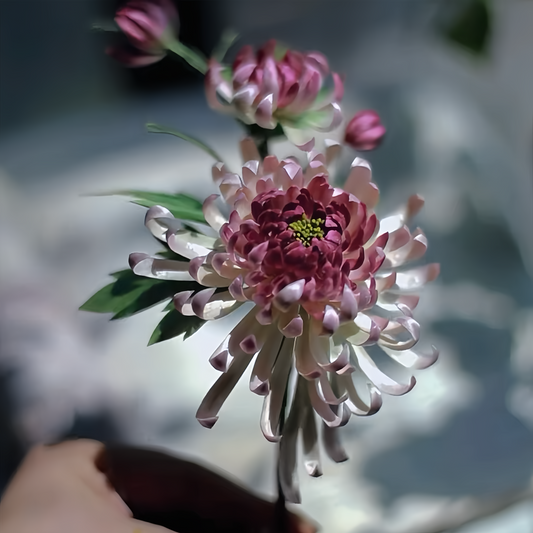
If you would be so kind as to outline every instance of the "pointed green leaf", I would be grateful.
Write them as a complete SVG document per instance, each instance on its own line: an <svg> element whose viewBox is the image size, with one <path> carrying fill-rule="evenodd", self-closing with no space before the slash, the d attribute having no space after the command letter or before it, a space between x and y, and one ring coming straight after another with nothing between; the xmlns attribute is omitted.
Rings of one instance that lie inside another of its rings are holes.
<svg viewBox="0 0 533 533"><path fill-rule="evenodd" d="M204 325L206 321L196 316L186 316L173 309L168 312L160 322L152 334L148 343L149 346L178 336L184 334L184 339L186 339L195 333L200 327Z"/></svg>
<svg viewBox="0 0 533 533"><path fill-rule="evenodd" d="M217 152L202 141L194 137L177 130L163 126L153 123L147 123L146 126L147 130L152 133L159 133L171 135L182 139L194 145L203 150L214 158L218 162L222 162L223 160Z"/></svg>
<svg viewBox="0 0 533 533"><path fill-rule="evenodd" d="M175 217L180 219L203 223L206 224L202 209L202 204L194 198L184 194L176 194L146 191L136 190L119 190L106 193L99 193L98 196L116 195L130 197L132 202L138 205L149 208L155 205L159 205L168 209Z"/></svg>
<svg viewBox="0 0 533 533"><path fill-rule="evenodd" d="M79 310L101 313L114 313L112 320L129 317L139 312L154 306L173 297L177 292L191 290L196 292L205 288L194 281L176 281L160 280L138 276L130 270L124 270L111 274L116 280L100 290L81 306Z"/></svg>

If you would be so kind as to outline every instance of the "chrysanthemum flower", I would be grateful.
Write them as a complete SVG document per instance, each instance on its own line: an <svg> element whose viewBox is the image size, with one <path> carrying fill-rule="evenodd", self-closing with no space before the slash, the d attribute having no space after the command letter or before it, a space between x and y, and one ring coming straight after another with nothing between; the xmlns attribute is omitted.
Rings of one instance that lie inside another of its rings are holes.
<svg viewBox="0 0 533 533"><path fill-rule="evenodd" d="M375 345L392 359L407 368L425 368L437 360L436 348L426 355L415 350L421 328L413 316L421 287L438 276L439 265L405 266L423 256L428 242L420 229L411 232L406 225L424 204L420 196L412 196L402 211L379 221L374 211L380 195L377 186L372 182L370 165L360 158L354 160L343 190L330 186L326 165L329 154L310 152L306 169L292 159L280 161L273 155L261 161L252 141L248 139L241 144L246 161L241 176L229 172L223 164L214 165L213 177L230 211L227 220L216 206L217 195L209 196L202 207L209 229L202 234L187 228L166 209L157 205L148 210L145 223L155 236L188 261L177 261L136 254L129 256L133 273L169 280L196 280L205 290L180 292L174 296L174 305L183 315L195 315L207 321L224 317L248 301L254 305L211 356L211 364L222 373L200 405L196 416L203 426L212 427L217 420L220 408L255 356L250 376L250 390L265 397L260 426L267 440L281 440L280 477L286 497L293 502L300 499L295 481L296 441L301 430L308 474L321 475L316 418L323 420L323 440L327 454L336 462L347 459L335 430L346 423L352 414L364 416L376 413L381 408L382 394L403 395L415 386L414 376L406 384L395 381L376 366L366 347ZM367 390L357 391L353 376L366 377Z"/></svg>
<svg viewBox="0 0 533 533"><path fill-rule="evenodd" d="M342 119L339 104L343 94L343 84L338 74L330 72L327 60L323 55L317 52L303 53L291 50L286 51L280 59L277 58L276 42L271 40L255 53L251 46L243 46L231 67L227 67L211 58L205 80L207 100L213 109L233 114L246 124L256 124L263 128L274 129L280 122L287 136L292 137L302 130L330 131L339 125Z"/></svg>

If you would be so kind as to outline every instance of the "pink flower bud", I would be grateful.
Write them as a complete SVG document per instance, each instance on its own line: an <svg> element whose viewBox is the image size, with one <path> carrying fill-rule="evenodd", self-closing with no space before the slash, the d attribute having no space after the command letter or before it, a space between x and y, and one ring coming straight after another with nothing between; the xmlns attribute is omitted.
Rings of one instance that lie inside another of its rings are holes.
<svg viewBox="0 0 533 533"><path fill-rule="evenodd" d="M366 151L375 149L381 142L386 132L386 128L381 123L379 115L374 110L363 110L358 113L351 119L346 128L344 142L357 150Z"/></svg>
<svg viewBox="0 0 533 533"><path fill-rule="evenodd" d="M147 65L158 61L164 57L168 43L175 39L178 23L178 15L175 7L171 0L130 0L117 11L115 21L130 43L130 46L111 47L106 51L110 55L128 66L134 67Z"/></svg>

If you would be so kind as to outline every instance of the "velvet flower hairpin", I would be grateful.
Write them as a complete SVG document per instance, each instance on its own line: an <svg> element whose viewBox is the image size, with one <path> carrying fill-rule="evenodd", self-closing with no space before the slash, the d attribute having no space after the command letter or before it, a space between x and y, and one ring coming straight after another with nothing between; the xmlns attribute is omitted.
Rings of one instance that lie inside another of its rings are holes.
<svg viewBox="0 0 533 533"><path fill-rule="evenodd" d="M386 132L376 112L365 109L343 125L342 109L343 81L321 53L284 50L271 40L258 50L243 46L230 66L220 56L207 59L177 40L177 12L168 0L131 0L117 12L116 22L128 41L108 52L130 66L142 66L161 59L168 51L177 54L204 75L207 102L215 110L230 115L244 125L246 135L240 144L243 166L237 174L228 169L212 149L182 133L151 125L150 130L171 133L200 145L217 160L212 168L213 192L202 203L188 195L126 190L125 194L147 209L144 225L163 246L160 254L130 253L128 269L113 274L114 281L89 299L81 309L112 314L121 319L168 300L165 315L150 338L150 344L183 335L187 338L208 321L219 320L244 306L247 311L210 357L210 363L221 373L199 406L196 417L208 429L216 423L224 402L246 371L251 392L265 397L259 425L267 440L279 443L278 477L283 495L290 502L301 501L296 476L298 438L302 439L305 467L311 476L321 476L320 440L327 455L337 463L348 459L337 434L352 416L373 416L382 406L382 395L404 395L415 386L415 377L401 384L382 372L371 356L378 349L404 368L421 369L432 365L438 357L437 349L417 350L421 327L413 315L424 285L438 277L439 265L420 263L429 244L422 230L410 224L425 202L415 194L398 211L382 218L376 212L380 194L367 161L357 156L345 171L342 189L332 183L330 170L344 145L361 151L376 148ZM269 138L285 135L295 146L295 156L280 160L269 152ZM315 149L314 133L334 132L321 150Z"/></svg>

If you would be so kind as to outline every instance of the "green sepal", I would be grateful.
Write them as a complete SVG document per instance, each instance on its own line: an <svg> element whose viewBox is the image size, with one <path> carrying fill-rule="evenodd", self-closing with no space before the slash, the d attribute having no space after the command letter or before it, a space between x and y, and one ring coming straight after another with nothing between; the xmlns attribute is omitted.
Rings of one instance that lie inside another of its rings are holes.
<svg viewBox="0 0 533 533"><path fill-rule="evenodd" d="M184 334L184 339L186 339L195 333L204 325L206 321L196 316L189 316L183 315L175 309L170 309L159 323L152 334L148 343L148 346L167 340L174 338L180 335Z"/></svg>
<svg viewBox="0 0 533 533"><path fill-rule="evenodd" d="M180 131L168 127L153 123L146 123L146 129L151 133L159 133L171 135L182 139L194 145L203 150L211 156L218 162L222 162L223 161L221 157L217 152L202 141L194 137Z"/></svg>

